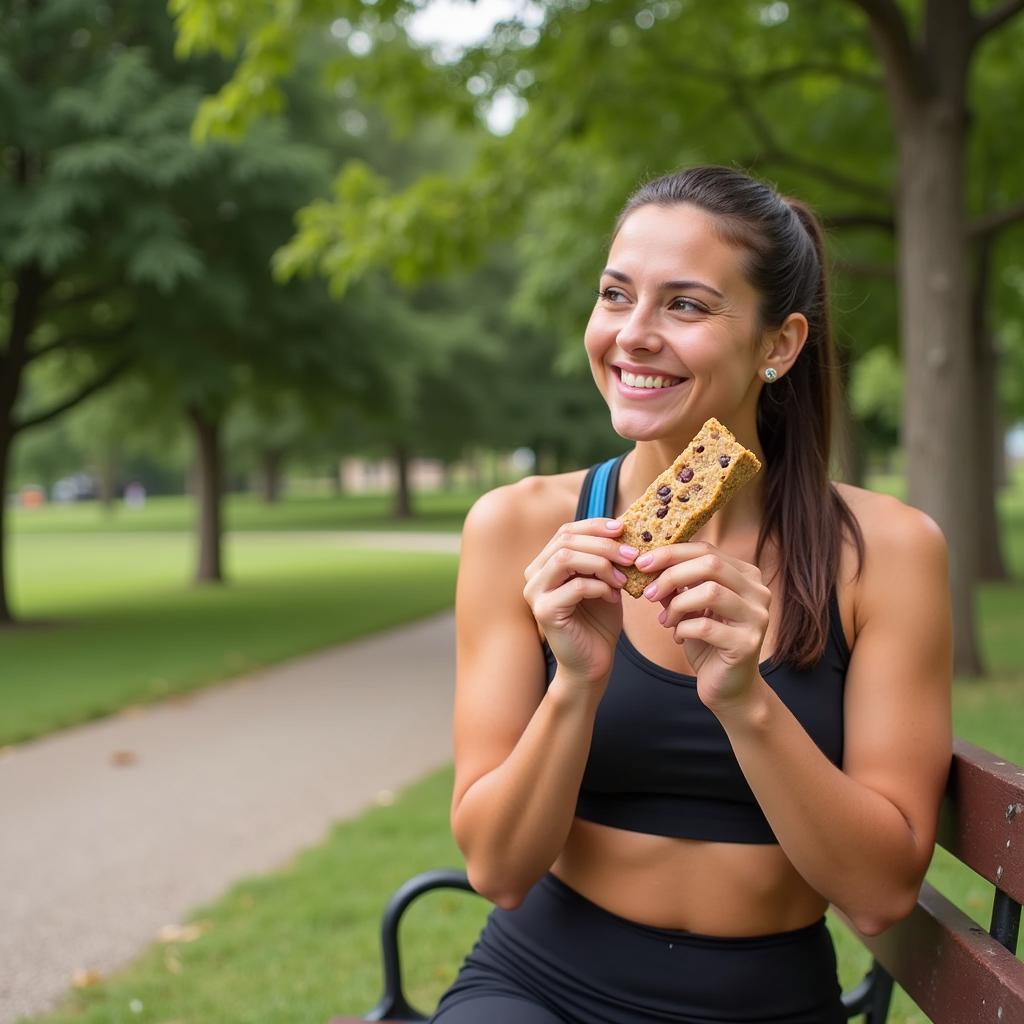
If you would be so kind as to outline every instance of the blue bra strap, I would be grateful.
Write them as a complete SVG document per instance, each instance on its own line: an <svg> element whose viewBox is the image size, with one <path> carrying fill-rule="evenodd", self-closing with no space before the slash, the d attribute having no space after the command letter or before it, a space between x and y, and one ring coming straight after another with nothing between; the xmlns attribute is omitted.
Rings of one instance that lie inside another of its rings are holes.
<svg viewBox="0 0 1024 1024"><path fill-rule="evenodd" d="M588 503L584 518L610 517L613 513L619 469L626 453L596 465L589 492Z"/></svg>

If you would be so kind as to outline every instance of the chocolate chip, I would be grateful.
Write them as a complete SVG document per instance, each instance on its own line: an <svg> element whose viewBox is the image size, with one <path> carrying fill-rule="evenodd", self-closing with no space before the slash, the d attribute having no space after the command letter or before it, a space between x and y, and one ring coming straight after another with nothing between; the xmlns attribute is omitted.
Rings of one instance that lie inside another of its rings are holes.
<svg viewBox="0 0 1024 1024"><path fill-rule="evenodd" d="M728 466L731 460L729 455L723 455L719 457L720 465L724 468Z"/></svg>
<svg viewBox="0 0 1024 1024"><path fill-rule="evenodd" d="M698 492L702 490L702 485L698 483L694 485L694 492Z"/></svg>
<svg viewBox="0 0 1024 1024"><path fill-rule="evenodd" d="M667 493L659 496L659 501L663 504L668 504L671 499L671 493Z"/></svg>
<svg viewBox="0 0 1024 1024"><path fill-rule="evenodd" d="M662 507L657 509L655 515L660 519L664 519L668 511L667 507Z"/></svg>
<svg viewBox="0 0 1024 1024"><path fill-rule="evenodd" d="M645 530L641 535L641 539L646 542L650 542L653 538L651 533Z"/></svg>
<svg viewBox="0 0 1024 1024"><path fill-rule="evenodd" d="M692 469L688 467L684 467L678 475L678 479L685 484L693 479L694 473Z"/></svg>
<svg viewBox="0 0 1024 1024"><path fill-rule="evenodd" d="M678 500L685 503L689 501L689 496L685 494L678 495Z"/></svg>
<svg viewBox="0 0 1024 1024"><path fill-rule="evenodd" d="M660 497L670 493L671 489L668 485L664 485L658 488L657 493Z"/></svg>
<svg viewBox="0 0 1024 1024"><path fill-rule="evenodd" d="M700 453L704 452L705 448L702 444L695 449L696 453Z"/></svg>

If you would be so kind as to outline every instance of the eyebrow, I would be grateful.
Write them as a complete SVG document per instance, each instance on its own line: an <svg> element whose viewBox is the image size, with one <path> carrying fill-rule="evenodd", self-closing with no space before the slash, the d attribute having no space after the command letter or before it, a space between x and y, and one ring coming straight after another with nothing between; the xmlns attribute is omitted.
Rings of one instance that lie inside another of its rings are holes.
<svg viewBox="0 0 1024 1024"><path fill-rule="evenodd" d="M721 292L707 284L693 280L673 280L660 283L659 290L679 290L700 289L708 292L724 301L725 297ZM602 272L602 276L608 275L625 284L632 285L633 281L628 275L611 268L605 268Z"/></svg>

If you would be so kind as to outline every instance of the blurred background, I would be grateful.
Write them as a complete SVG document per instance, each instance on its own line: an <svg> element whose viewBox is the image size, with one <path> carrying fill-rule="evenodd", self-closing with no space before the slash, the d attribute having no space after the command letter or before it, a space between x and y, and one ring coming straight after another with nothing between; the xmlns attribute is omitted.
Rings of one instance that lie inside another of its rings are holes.
<svg viewBox="0 0 1024 1024"><path fill-rule="evenodd" d="M842 396L836 422L835 478L897 495L933 515L949 540L955 599L958 735L1024 762L1018 709L1024 674L1024 174L1020 160L1024 4L1011 0L828 0L813 4L735 0L290 0L0 0L0 776L33 740L450 608L457 555L422 538L456 534L476 495L524 475L577 469L623 450L587 372L581 340L616 211L639 180L697 161L736 165L811 203L827 227ZM362 1012L376 999L375 917L385 894L410 871L457 859L447 835L445 771L339 830L296 868L241 885L198 917L205 928L157 949L111 979L83 963L58 1020L322 1020L330 1012ZM437 997L478 922L454 902L428 922L412 969L420 1003ZM984 882L960 877L965 902L986 908ZM847 982L865 965L854 944L840 945ZM892 1020L922 1020L904 1000Z"/></svg>

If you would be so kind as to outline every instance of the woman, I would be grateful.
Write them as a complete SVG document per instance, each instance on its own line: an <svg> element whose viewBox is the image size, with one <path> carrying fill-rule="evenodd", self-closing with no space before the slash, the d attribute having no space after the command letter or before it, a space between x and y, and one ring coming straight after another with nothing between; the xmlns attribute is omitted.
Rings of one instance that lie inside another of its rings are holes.
<svg viewBox="0 0 1024 1024"><path fill-rule="evenodd" d="M875 934L910 912L933 849L938 806L950 758L951 631L945 543L931 519L896 500L828 480L831 341L820 227L806 207L731 169L702 166L642 186L620 215L584 340L590 364L617 433L633 443L629 453L600 470L528 479L482 496L466 518L457 598L456 772L451 819L473 886L497 907L434 1018L440 1024L638 1024L650 1021L834 1022L843 1020L833 949L822 915L831 902L863 933ZM617 542L620 515L712 415L759 457L765 468L689 542L644 555ZM658 576L639 601L620 593L627 564Z"/></svg>

